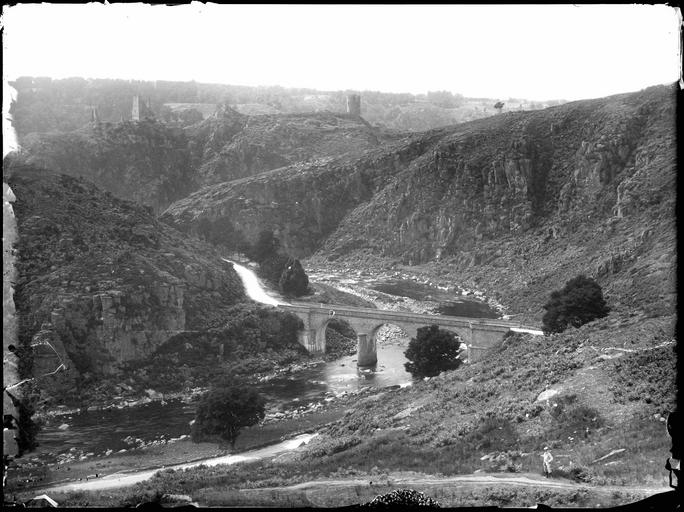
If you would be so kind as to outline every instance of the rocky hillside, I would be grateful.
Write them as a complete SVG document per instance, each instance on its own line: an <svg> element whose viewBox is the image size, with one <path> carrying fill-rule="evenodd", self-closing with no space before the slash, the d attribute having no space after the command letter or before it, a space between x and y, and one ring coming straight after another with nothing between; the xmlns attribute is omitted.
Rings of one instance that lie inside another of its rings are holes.
<svg viewBox="0 0 684 512"><path fill-rule="evenodd" d="M91 123L76 131L68 132L33 133L23 137L20 143L22 148L21 157L28 163L74 176L84 177L120 198L131 200L152 207L155 212L162 210L172 202L185 196L196 188L195 179L191 171L188 150L188 141L181 129L172 129L163 124L150 120L144 120L139 122L107 123Z"/></svg>
<svg viewBox="0 0 684 512"><path fill-rule="evenodd" d="M184 129L150 119L117 123L91 123L76 131L66 132L32 133L22 137L20 158L26 163L55 170L65 174L84 177L118 197L152 207L155 213L159 213L174 201L183 198L203 185L233 180L302 161L351 153L357 155L366 150L377 146L392 136L372 128L359 119L327 113L247 116L224 106L215 115Z"/></svg>
<svg viewBox="0 0 684 512"><path fill-rule="evenodd" d="M166 221L186 228L204 217L227 218L249 239L254 239L259 229L273 228L289 251L301 257L315 254L311 263L369 265L380 258L384 264L423 266L450 279L469 282L501 298L513 309L539 318L547 294L580 271L598 278L615 307L649 309L648 314L666 314L674 303L675 89L658 86L635 93L570 103L540 111L504 114L408 137L355 158L341 157L307 165L296 165L241 180L207 187L172 205L163 216Z"/></svg>
<svg viewBox="0 0 684 512"><path fill-rule="evenodd" d="M428 91L424 94L397 93L363 90L327 91L287 88L279 86L243 86L192 82L152 81L137 81L110 79L87 79L76 77L61 79L23 76L9 83L18 91L17 101L11 107L14 124L20 139L29 133L58 131L65 132L76 130L89 122L95 107L102 122L117 122L132 119L132 98L136 95L149 104L157 119L180 126L212 114L218 104L226 104L243 114L255 115L268 114L295 114L321 112L346 112L346 99L348 94L362 94L362 116L372 124L398 130L419 131L496 115L494 104L501 99L505 104L502 111L537 109L561 103L565 100L533 101L517 98L466 98L448 91Z"/></svg>
<svg viewBox="0 0 684 512"><path fill-rule="evenodd" d="M164 213L161 218L183 230L194 230L205 217L211 221L222 219L233 222L234 231L253 243L262 229L272 229L279 238L285 251L298 256L310 255L321 245L322 241L338 227L344 216L357 206L372 200L392 173L406 165L415 156L421 154L436 136L407 139L388 147L368 151L360 160L353 155L323 158L315 161L295 164L241 179L206 187L173 204Z"/></svg>
<svg viewBox="0 0 684 512"><path fill-rule="evenodd" d="M214 249L196 240L191 240L167 225L157 222L148 209L100 190L85 180L29 166L13 164L5 172L5 178L16 195L15 210L19 234L15 303L19 320L19 346L24 347L44 341L51 343L71 370L60 375L71 382L54 383L55 387L64 383L71 390L73 381L95 375L107 375L117 372L119 363L144 358L175 334L217 326L225 317L225 313L233 304L246 301L240 279L229 264L225 263ZM38 347L35 351L34 368L23 368L24 376L51 372L59 363L53 351Z"/></svg>
<svg viewBox="0 0 684 512"><path fill-rule="evenodd" d="M193 167L196 171L197 179L201 185L208 185L237 179L296 163L350 153L357 154L377 146L390 136L369 127L359 119L339 114L325 113L246 116L224 106L217 114L194 126L187 129L191 150Z"/></svg>

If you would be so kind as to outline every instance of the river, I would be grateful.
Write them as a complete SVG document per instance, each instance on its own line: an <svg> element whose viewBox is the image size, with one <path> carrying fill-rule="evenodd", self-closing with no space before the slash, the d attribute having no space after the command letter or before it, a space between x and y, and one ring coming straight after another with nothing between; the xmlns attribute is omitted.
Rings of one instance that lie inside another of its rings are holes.
<svg viewBox="0 0 684 512"><path fill-rule="evenodd" d="M56 460L68 452L76 452L77 456L98 456L146 444L171 440L189 435L196 405L190 400L169 400L163 404L158 401L134 407L86 412L53 418L42 429L39 435L40 446L35 454L45 461ZM412 379L404 368L405 358L403 354L409 340L394 329L386 329L378 334L378 364L375 371L358 371L356 364L356 355L347 356L332 362L323 362L289 375L282 376L257 384L259 392L264 395L269 405L267 418L303 410L314 404L332 400L337 396L367 387L379 388L396 385L408 385ZM353 290L358 294L371 294L371 298L382 307L422 309L415 304L439 304L456 309L456 313L463 314L459 306L467 308L474 316L492 317L495 313L484 302L464 301L442 289L411 281L394 279L370 283L356 282ZM233 263L244 284L247 294L256 301L273 305L286 303L277 293L266 289L253 272L245 266ZM243 430L237 444L248 443L253 446L260 439L261 427L257 426ZM351 281L334 283L347 290ZM331 282L329 275L325 281Z"/></svg>
<svg viewBox="0 0 684 512"><path fill-rule="evenodd" d="M41 429L39 436L40 445L35 454L48 461L71 450L83 454L103 455L108 450L118 451L131 448L142 443L149 444L190 434L190 423L194 417L196 404L190 401L168 400L164 405L159 401L132 407L116 408L55 417ZM322 362L315 366L303 369L294 374L277 377L255 386L270 405L271 414L286 413L305 409L314 404L367 387L382 387L408 384L412 377L403 369L405 347L399 344L388 344L378 347L378 364L375 372L358 372L356 365L356 355L347 356L332 362ZM253 427L242 432L237 447L245 442L252 444L259 435L259 427Z"/></svg>

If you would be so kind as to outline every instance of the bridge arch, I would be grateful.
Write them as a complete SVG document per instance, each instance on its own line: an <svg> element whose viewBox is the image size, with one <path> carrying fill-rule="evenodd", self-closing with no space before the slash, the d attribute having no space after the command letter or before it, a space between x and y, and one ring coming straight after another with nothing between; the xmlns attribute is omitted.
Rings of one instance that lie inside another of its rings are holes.
<svg viewBox="0 0 684 512"><path fill-rule="evenodd" d="M386 324L395 325L403 329L409 336L414 337L420 327L435 324L442 328L459 334L468 349L468 361L476 360L492 345L501 341L503 336L510 328L519 326L506 321L496 320L431 315L335 305L294 303L278 307L296 314L303 322L303 327L298 336L300 343L313 353L325 353L325 331L331 318L340 318L348 323L356 331L359 351L357 361L358 366L373 366L377 361L376 338L378 328Z"/></svg>
<svg viewBox="0 0 684 512"><path fill-rule="evenodd" d="M377 335L379 330L386 325L395 326L401 328L410 340L416 337L418 329L432 325L431 323L425 323L425 325L420 325L416 323L403 323L399 321L390 320L375 326L371 334L377 350ZM461 357L465 360L469 354L471 335L471 331L469 327L462 327L444 326L438 325L439 328L453 333L458 336L462 344L462 353L465 352Z"/></svg>
<svg viewBox="0 0 684 512"><path fill-rule="evenodd" d="M381 323L377 323L373 328L370 334L375 339L377 339L377 335L380 329L384 326L394 326L400 328L410 339L416 336L418 327L412 324L404 323L398 321L392 320L388 320Z"/></svg>
<svg viewBox="0 0 684 512"><path fill-rule="evenodd" d="M331 317L324 321L317 332L317 336L320 336L323 342L323 351L327 354L335 347L335 343L344 341L339 336L353 340L356 353L358 350L358 332L354 326L352 321L343 317ZM336 337L333 333L337 333Z"/></svg>

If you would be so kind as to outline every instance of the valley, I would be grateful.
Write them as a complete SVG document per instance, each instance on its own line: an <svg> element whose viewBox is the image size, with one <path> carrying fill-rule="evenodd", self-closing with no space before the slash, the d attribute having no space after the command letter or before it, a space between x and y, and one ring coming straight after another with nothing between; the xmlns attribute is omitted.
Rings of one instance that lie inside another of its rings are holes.
<svg viewBox="0 0 684 512"><path fill-rule="evenodd" d="M420 132L396 132L344 114L327 112L249 115L223 105L213 115L182 127L153 119L87 125L74 130L21 134L22 151L5 158L3 178L13 193L18 234L14 294L17 316L16 367L28 384L18 389L40 425L32 448L12 462L6 490L24 500L43 490L66 506L116 506L161 500L164 495L185 494L201 505L264 506L342 506L371 500L375 495L410 486L451 505L586 506L622 504L667 490L665 416L676 407L675 95L673 87L657 86L635 92L530 111L510 112ZM353 320L323 329L327 350L314 354L303 340L307 315L285 305L296 303L304 308L376 310L506 323L507 332L457 369L418 379L404 369L410 335L388 322L369 343L377 343L377 367L359 368L359 344ZM189 436L198 401L216 382L238 375L266 397L265 419L241 432L233 454L215 442L192 443ZM548 296L580 273L599 283L611 311L605 316L559 332L541 332ZM287 297L250 258L265 231L278 239L280 255L301 262L311 284L308 296ZM555 457L552 479L541 479L542 447L549 446Z"/></svg>

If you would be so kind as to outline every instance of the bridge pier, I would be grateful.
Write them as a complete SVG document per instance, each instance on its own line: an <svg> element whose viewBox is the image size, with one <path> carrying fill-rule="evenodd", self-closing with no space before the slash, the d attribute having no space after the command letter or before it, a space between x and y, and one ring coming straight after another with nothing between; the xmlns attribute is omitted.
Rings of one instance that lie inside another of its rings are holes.
<svg viewBox="0 0 684 512"><path fill-rule="evenodd" d="M482 358L486 351L500 342L504 336L515 324L499 320L463 318L390 311L335 305L314 305L302 303L289 305L279 305L281 309L295 313L303 322L303 329L299 334L298 340L311 354L323 354L326 348L325 329L332 316L348 321L357 333L358 354L357 355L357 366L374 366L377 362L376 332L383 324L391 324L402 328L410 337L414 337L421 326L436 324L442 328L457 333L466 345L466 355L469 362L474 362Z"/></svg>
<svg viewBox="0 0 684 512"><path fill-rule="evenodd" d="M305 347L309 353L316 354L325 353L325 347L321 350L317 342L316 329L304 329L298 333L299 343Z"/></svg>
<svg viewBox="0 0 684 512"><path fill-rule="evenodd" d="M357 367L364 367L375 366L377 363L377 349L375 336L370 336L365 333L359 333L357 336L358 345L357 358Z"/></svg>

